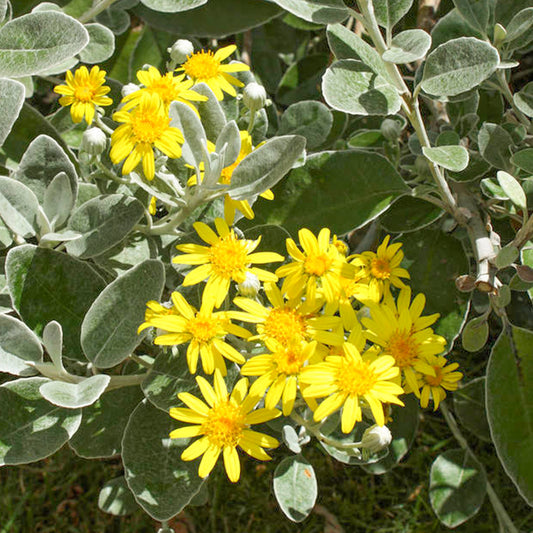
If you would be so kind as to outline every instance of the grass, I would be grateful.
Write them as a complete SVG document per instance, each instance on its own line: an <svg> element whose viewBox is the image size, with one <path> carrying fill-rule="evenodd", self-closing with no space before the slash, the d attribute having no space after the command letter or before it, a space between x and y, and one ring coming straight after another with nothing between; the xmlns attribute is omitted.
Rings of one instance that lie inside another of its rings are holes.
<svg viewBox="0 0 533 533"><path fill-rule="evenodd" d="M302 523L294 524L282 516L271 490L271 475L278 461L266 464L248 460L243 461L243 476L238 485L231 485L218 466L209 485L209 502L202 506L189 508L170 523L177 533L242 533L250 531L262 533L434 533L450 531L438 521L430 507L428 492L428 474L433 460L442 451L457 447L440 414L425 413L413 449L397 468L382 476L372 476L356 466L347 466L334 461L312 445L304 449L305 456L315 467L319 484L319 497L313 513ZM103 483L122 474L120 459L89 461L79 458L66 446L52 457L34 464L0 468L0 533L149 533L157 531L159 525L140 510L128 517L114 517L100 511L97 506L98 494ZM486 467L491 482L518 528L527 533L533 531L533 512L522 499L501 467L491 446L468 435L469 440ZM496 517L486 499L478 514L469 521L454 530L460 533L494 533L498 530Z"/></svg>

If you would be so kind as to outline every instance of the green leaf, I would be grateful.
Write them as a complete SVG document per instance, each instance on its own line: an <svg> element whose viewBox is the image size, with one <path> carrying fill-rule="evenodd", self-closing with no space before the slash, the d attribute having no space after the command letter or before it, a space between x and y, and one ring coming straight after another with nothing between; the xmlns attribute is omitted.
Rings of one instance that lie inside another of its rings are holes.
<svg viewBox="0 0 533 533"><path fill-rule="evenodd" d="M513 101L519 110L528 116L533 118L533 82L530 82L525 86L518 92L513 95ZM532 10L533 13L533 7Z"/></svg>
<svg viewBox="0 0 533 533"><path fill-rule="evenodd" d="M387 232L396 233L404 233L416 231L428 226L443 215L444 211L431 203L421 199L408 196L404 196L395 201L389 209L380 217L380 222Z"/></svg>
<svg viewBox="0 0 533 533"><path fill-rule="evenodd" d="M166 31L180 36L209 37L224 37L235 33L239 33L262 24L279 15L282 11L279 7L271 3L263 2L257 2L257 0L216 0L207 3L193 10L176 14L165 14L153 11L143 6L139 6L133 11L151 26L157 29Z"/></svg>
<svg viewBox="0 0 533 533"><path fill-rule="evenodd" d="M81 416L80 410L68 410L52 405L41 397L39 390L40 386L49 381L45 378L35 377L31 378L23 378L5 383L0 386L0 408L3 414L0 418L0 433L2 437L0 444L0 465L10 465L23 464L38 461L54 453L63 446L79 427Z"/></svg>
<svg viewBox="0 0 533 533"><path fill-rule="evenodd" d="M101 63L112 56L115 48L115 37L112 31L105 26L97 23L93 23L91 24L87 24L85 27L89 35L89 42L85 48L80 52L80 58L83 63L92 64Z"/></svg>
<svg viewBox="0 0 533 533"><path fill-rule="evenodd" d="M140 38L136 41L134 49L129 58L129 79L135 80L137 71L142 70L146 64L155 66L157 68L166 71L165 63L169 60L169 55L167 49L172 46L176 37L166 32L155 30L146 25L141 31Z"/></svg>
<svg viewBox="0 0 533 533"><path fill-rule="evenodd" d="M483 39L484 37L481 33L471 27L461 15L458 10L454 8L437 22L431 31L432 43L433 49L446 42L454 39L469 36Z"/></svg>
<svg viewBox="0 0 533 533"><path fill-rule="evenodd" d="M463 17L471 26L482 34L486 34L491 14L491 5L490 0L453 0L456 7L459 12Z"/></svg>
<svg viewBox="0 0 533 533"><path fill-rule="evenodd" d="M418 29L404 31L394 36L391 42L391 47L382 54L382 58L386 61L399 64L409 63L424 58L431 45L431 36L425 31Z"/></svg>
<svg viewBox="0 0 533 533"><path fill-rule="evenodd" d="M283 203L275 202L262 202L256 211L256 224L268 223L285 227L294 236L302 226L316 232L326 226L331 228L332 232L342 234L356 227L363 226L386 210L395 199L410 191L392 165L383 157L374 153L352 150L348 151L325 152L309 155L304 166L292 170L287 177L274 190L275 197L284 199ZM353 195L347 195L345 191L358 191Z"/></svg>
<svg viewBox="0 0 533 533"><path fill-rule="evenodd" d="M62 360L63 342L63 334L61 326L58 322L52 321L45 326L42 333L42 343L54 365L59 372L64 372L64 368Z"/></svg>
<svg viewBox="0 0 533 533"><path fill-rule="evenodd" d="M9 22L0 29L0 77L18 77L35 74L61 63L77 54L87 45L89 38L87 31L78 21L62 13L53 11L47 11L24 15Z"/></svg>
<svg viewBox="0 0 533 533"><path fill-rule="evenodd" d="M363 63L356 60L344 59L335 62L327 69L322 81L322 89L325 101L333 108L347 113L358 115L389 115L398 112L401 105L401 101L397 91L386 79L378 75Z"/></svg>
<svg viewBox="0 0 533 533"><path fill-rule="evenodd" d="M223 168L230 166L236 161L240 153L241 147L241 143L240 132L236 122L232 120L226 124L216 139L215 152L223 157L223 162L222 164Z"/></svg>
<svg viewBox="0 0 533 533"><path fill-rule="evenodd" d="M23 84L16 80L4 79L0 79L0 94L2 94L0 101L0 147L4 143L16 120L24 103L25 95L25 89Z"/></svg>
<svg viewBox="0 0 533 533"><path fill-rule="evenodd" d="M180 457L188 439L170 439L168 435L176 426L175 421L166 413L154 407L145 399L134 411L125 430L122 455L126 480L138 503L150 516L159 521L168 520L183 510L199 491L204 481L197 475L197 462L183 462Z"/></svg>
<svg viewBox="0 0 533 533"><path fill-rule="evenodd" d="M389 76L385 63L377 51L360 37L341 24L329 25L327 31L327 36L329 47L337 59L352 59L359 60L372 70L375 73L387 80Z"/></svg>
<svg viewBox="0 0 533 533"><path fill-rule="evenodd" d="M385 28L392 28L409 10L414 0L373 0L373 5L376 18L379 25Z"/></svg>
<svg viewBox="0 0 533 533"><path fill-rule="evenodd" d="M487 368L486 387L486 399L487 413L492 439L498 456L505 470L529 505L533 505L533 457L531 453L533 446L533 390L531 386L533 378L533 332L509 325L508 333L504 330L494 345Z"/></svg>
<svg viewBox="0 0 533 533"><path fill-rule="evenodd" d="M81 234L80 238L67 243L67 250L70 254L84 259L96 256L108 250L125 238L144 214L145 208L137 199L120 194L98 196L81 205L72 215L68 224L68 228Z"/></svg>
<svg viewBox="0 0 533 533"><path fill-rule="evenodd" d="M80 330L83 317L95 299L105 286L104 280L87 264L63 253L30 245L24 245L11 249L6 258L6 273L7 281L14 306L27 325L40 335L45 325L54 320L62 325L64 336L64 356L85 361L80 344Z"/></svg>
<svg viewBox="0 0 533 533"><path fill-rule="evenodd" d="M510 243L499 250L497 255L494 260L494 262L497 268L501 269L505 268L515 262L519 255L519 250Z"/></svg>
<svg viewBox="0 0 533 533"><path fill-rule="evenodd" d="M34 369L25 363L27 361L38 362L42 362L43 352L40 341L34 333L22 322L8 315L0 314L0 372L4 372L18 376L28 376L36 373Z"/></svg>
<svg viewBox="0 0 533 533"><path fill-rule="evenodd" d="M490 443L491 440L485 405L485 376L475 379L453 392L453 401L455 413L461 424L480 439Z"/></svg>
<svg viewBox="0 0 533 533"><path fill-rule="evenodd" d="M489 333L489 327L487 321L487 317L483 316L470 320L465 326L462 332L462 345L465 350L471 352L476 352L482 349L485 345L488 339Z"/></svg>
<svg viewBox="0 0 533 533"><path fill-rule="evenodd" d="M529 174L533 174L533 148L527 148L514 153L510 160L513 164Z"/></svg>
<svg viewBox="0 0 533 533"><path fill-rule="evenodd" d="M523 210L527 210L527 201L525 193L521 186L519 181L511 175L504 171L497 171L497 179L500 186L504 192L514 204Z"/></svg>
<svg viewBox="0 0 533 533"><path fill-rule="evenodd" d="M422 147L422 151L425 157L434 163L448 170L459 172L463 170L467 167L469 159L468 151L463 146L453 145L448 146L428 147Z"/></svg>
<svg viewBox="0 0 533 533"><path fill-rule="evenodd" d="M415 438L418 429L420 409L419 408L419 402L414 395L407 395L401 398L405 402L405 407L395 406L392 407L392 422L386 424L391 432L393 439L389 447L389 451L388 455L373 463L361 466L367 472L377 475L385 474L397 465L408 452Z"/></svg>
<svg viewBox="0 0 533 533"><path fill-rule="evenodd" d="M131 413L144 397L138 386L131 386L104 392L95 403L82 409L82 415L80 427L68 443L76 454L87 459L111 457L121 453L123 434Z"/></svg>
<svg viewBox="0 0 533 533"><path fill-rule="evenodd" d="M313 467L305 458L300 455L295 455L284 459L275 469L273 481L273 488L276 499L283 513L293 522L302 522L311 512L315 504L318 492L318 486L316 476Z"/></svg>
<svg viewBox="0 0 533 533"><path fill-rule="evenodd" d="M481 125L478 135L479 150L483 158L494 167L501 169L509 170L510 164L509 160L511 154L510 147L514 144L511 136L505 129L498 125L486 122Z"/></svg>
<svg viewBox="0 0 533 533"><path fill-rule="evenodd" d="M120 35L127 31L130 26L131 21L129 13L123 9L111 7L98 14L96 17L96 21L110 29L115 35Z"/></svg>
<svg viewBox="0 0 533 533"><path fill-rule="evenodd" d="M531 32L533 25L533 7L529 7L520 11L514 16L506 27L507 33L504 43L511 49L523 48L528 46L533 38Z"/></svg>
<svg viewBox="0 0 533 533"><path fill-rule="evenodd" d="M158 300L161 296L164 283L164 266L159 260L147 260L128 271L105 288L94 302L85 316L81 329L81 342L84 352L89 360L98 368L109 368L118 364L128 357L142 340L143 336L137 334L137 329L144 320L146 304L149 300Z"/></svg>
<svg viewBox="0 0 533 533"><path fill-rule="evenodd" d="M499 63L498 51L488 43L472 37L463 37L451 40L437 47L426 59L421 86L425 92L438 96L453 96L470 90L477 86L495 71Z"/></svg>
<svg viewBox="0 0 533 533"><path fill-rule="evenodd" d="M41 396L51 403L60 407L71 409L75 409L91 405L99 398L106 388L111 378L106 373L89 377L78 383L68 383L61 381L49 381L40 386Z"/></svg>
<svg viewBox="0 0 533 533"><path fill-rule="evenodd" d="M0 176L0 217L8 228L14 233L26 238L34 236L39 233L40 227L40 223L39 203L34 193L27 187L23 184L11 178Z"/></svg>
<svg viewBox="0 0 533 533"><path fill-rule="evenodd" d="M324 24L337 23L346 19L349 14L345 4L342 0L274 0L274 2L294 15L309 22Z"/></svg>
<svg viewBox="0 0 533 533"><path fill-rule="evenodd" d="M198 390L197 384L193 375L189 372L185 352L178 355L173 355L171 349L158 355L147 377L142 384L142 389L146 397L153 405L166 412L172 407L178 406L181 402L177 397L178 393L185 392L194 392Z"/></svg>
<svg viewBox="0 0 533 533"><path fill-rule="evenodd" d="M49 184L44 193L43 204L43 210L50 222L51 228L60 228L67 220L74 206L76 199L71 188L71 182L68 176L65 172L59 172L52 180Z"/></svg>
<svg viewBox="0 0 533 533"><path fill-rule="evenodd" d="M305 143L305 138L298 135L287 135L273 138L252 152L241 161L232 174L231 185L228 191L232 198L236 200L241 200L249 198L254 195L260 194L269 189L282 179L304 153Z"/></svg>
<svg viewBox="0 0 533 533"><path fill-rule="evenodd" d="M327 138L333 123L333 117L331 112L324 104L314 101L303 101L292 105L283 113L277 135L286 135L290 134L303 136L306 140L306 148L310 150L320 146Z"/></svg>
<svg viewBox="0 0 533 533"><path fill-rule="evenodd" d="M431 467L429 493L431 505L439 520L449 528L454 528L468 520L478 512L485 498L487 482L484 469L476 460L463 450L456 449L447 451L438 456Z"/></svg>
<svg viewBox="0 0 533 533"><path fill-rule="evenodd" d="M448 349L452 348L453 342L461 330L468 307L467 297L456 289L455 280L458 276L469 271L469 264L461 244L458 240L440 231L427 229L418 232L405 234L401 240L405 257L402 266L408 269L411 276L411 285L413 289L413 295L420 292L426 295L425 315L437 312L441 315L434 327L435 332L445 337L448 343Z"/></svg>
<svg viewBox="0 0 533 533"><path fill-rule="evenodd" d="M147 7L156 11L168 13L173 13L187 11L198 7L207 3L207 0L141 0L141 3Z"/></svg>
<svg viewBox="0 0 533 533"><path fill-rule="evenodd" d="M115 516L125 516L139 510L132 493L127 485L124 476L121 476L105 483L99 494L98 501L98 506L100 510Z"/></svg>
<svg viewBox="0 0 533 533"><path fill-rule="evenodd" d="M385 140L382 134L381 130L358 130L357 133L349 138L348 142L348 146L354 148L369 148L382 147Z"/></svg>
<svg viewBox="0 0 533 533"><path fill-rule="evenodd" d="M201 118L207 137L210 141L215 142L226 123L226 118L221 106L209 86L204 83L199 83L191 88L200 94L208 97L207 102L197 102L196 105Z"/></svg>
<svg viewBox="0 0 533 533"><path fill-rule="evenodd" d="M486 175L490 168L490 165L481 157L477 151L470 153L470 159L468 167L460 172L453 172L449 171L447 174L452 180L459 182L466 182L476 180Z"/></svg>
<svg viewBox="0 0 533 533"><path fill-rule="evenodd" d="M73 197L76 198L78 186L77 174L75 169L69 158L57 141L47 135L40 135L33 140L26 150L18 168L13 175L14 178L21 182L32 190L40 203L44 202L46 190L57 175L61 172L65 172L69 179Z"/></svg>

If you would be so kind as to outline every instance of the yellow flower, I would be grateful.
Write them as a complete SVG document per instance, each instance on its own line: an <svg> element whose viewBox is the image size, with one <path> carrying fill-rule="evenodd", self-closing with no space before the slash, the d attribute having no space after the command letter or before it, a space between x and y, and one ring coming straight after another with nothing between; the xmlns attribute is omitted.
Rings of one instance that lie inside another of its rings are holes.
<svg viewBox="0 0 533 533"><path fill-rule="evenodd" d="M331 329L338 329L341 323L338 317L325 315L319 316L318 312L322 306L323 302L319 300L313 302L297 300L285 300L281 292L275 283L266 282L264 291L272 307L266 307L257 301L249 298L237 297L233 300L235 304L247 313L234 311L232 315L235 319L256 324L258 334L249 340L261 340L266 343L270 340L278 342L285 345L292 342L316 340L322 343L330 345L340 345L343 341L343 333L327 331Z"/></svg>
<svg viewBox="0 0 533 533"><path fill-rule="evenodd" d="M287 344L282 344L274 341L267 341L267 346L272 352L255 356L248 360L241 369L241 374L245 376L260 376L251 387L251 392L256 392L262 396L268 387L269 389L265 399L265 407L272 410L282 399L283 416L289 416L292 411L298 390L298 377L302 369L307 362L312 363L317 341L309 343L302 341L294 341Z"/></svg>
<svg viewBox="0 0 533 533"><path fill-rule="evenodd" d="M232 96L236 97L236 92L233 86L240 87L244 87L243 83L229 73L249 70L248 66L242 63L238 63L222 64L222 61L231 55L236 49L236 45L229 45L214 52L202 50L198 52L191 54L178 70L183 72L195 83L205 82L214 93L218 100L222 100L224 96L222 91Z"/></svg>
<svg viewBox="0 0 533 533"><path fill-rule="evenodd" d="M147 308L145 312L145 322L140 325L138 329L138 334L147 328L153 326L152 322L151 324L152 319L157 318L164 317L170 315L176 315L180 313L175 306L168 307L163 305L156 301L152 300L146 303Z"/></svg>
<svg viewBox="0 0 533 533"><path fill-rule="evenodd" d="M361 269L356 274L355 279L369 284L370 293L377 294L376 302L380 300L385 289L392 285L398 288L403 288L405 285L400 278L410 279L408 271L399 266L403 259L404 255L401 249L402 243L395 243L389 246L390 237L388 234L378 248L376 252L368 251L356 255L352 257L350 263Z"/></svg>
<svg viewBox="0 0 533 533"><path fill-rule="evenodd" d="M454 391L458 389L458 383L462 378L464 374L454 371L459 367L458 363L453 363L446 366L447 362L446 358L442 356L427 355L425 358L427 363L434 369L435 376L424 374L418 374L418 384L421 388L420 403L422 408L426 408L431 397L434 404L434 410L437 410L440 402L446 398L446 394L445 390Z"/></svg>
<svg viewBox="0 0 533 533"><path fill-rule="evenodd" d="M154 179L155 169L154 146L169 157L178 159L181 155L180 143L184 142L183 136L179 129L170 126L170 119L167 115L161 99L155 94L146 94L141 97L139 105L130 112L122 110L114 113L113 117L115 121L124 123L113 132L111 139L110 157L114 165L125 159L121 174L128 174L134 170L141 160L145 177L149 180Z"/></svg>
<svg viewBox="0 0 533 533"><path fill-rule="evenodd" d="M150 314L146 321L139 328L139 332L148 327L152 326L168 332L155 338L154 343L158 345L177 345L188 343L187 352L187 362L191 373L196 374L198 358L201 357L203 371L207 374L212 374L216 368L225 376L226 368L224 358L242 365L246 360L237 350L224 341L226 335L231 334L247 339L250 335L247 330L231 323L229 312L212 312L212 307L204 301L200 310L196 311L179 292L174 292L171 297L175 308L172 312L162 313L158 312Z"/></svg>
<svg viewBox="0 0 533 533"><path fill-rule="evenodd" d="M381 426L386 422L382 403L393 403L404 406L403 402L396 397L405 391L395 382L400 372L392 357L387 355L376 356L371 350L361 354L352 343L344 343L344 356L327 356L325 362L305 367L300 373L300 382L310 385L301 392L304 396L312 398L327 397L314 412L314 420L319 421L342 407L341 428L344 433L350 433L357 422L362 420L362 411L361 406L370 408L376 423Z"/></svg>
<svg viewBox="0 0 533 533"><path fill-rule="evenodd" d="M347 264L344 257L339 252L335 245L330 244L330 230L326 228L321 229L317 238L312 232L303 227L298 233L300 242L303 252L298 248L293 239L287 239L286 244L288 253L294 261L278 268L275 273L281 278L285 277L282 287L282 292L287 294L291 299L301 296L304 292L307 299L313 301L316 297L317 288L321 288L327 302L333 302L340 290L340 277L353 278L353 267Z"/></svg>
<svg viewBox="0 0 533 533"><path fill-rule="evenodd" d="M262 264L284 260L281 255L271 252L262 252L252 253L259 244L260 238L254 241L238 238L234 232L222 218L216 218L215 223L219 236L208 226L200 221L193 224L197 233L209 246L190 244L177 245L177 249L186 253L173 258L173 262L179 264L200 265L187 274L183 282L184 286L194 285L207 279L207 283L204 291L203 298L213 303L215 307L219 307L228 293L231 281L241 283L245 281L247 272L254 274L260 281L277 281L277 276L270 272L256 267L250 267L252 263Z"/></svg>
<svg viewBox="0 0 533 533"><path fill-rule="evenodd" d="M75 70L74 76L70 70L66 72L66 85L61 85L54 87L54 92L63 95L59 100L60 105L65 106L71 106L70 113L74 123L80 123L85 116L86 122L90 125L93 120L96 106L107 106L113 104L112 99L104 95L110 92L110 87L104 85L106 72L102 70L97 66L93 66L89 73L87 67L83 66Z"/></svg>
<svg viewBox="0 0 533 533"><path fill-rule="evenodd" d="M383 352L392 356L401 370L410 389L419 397L419 390L415 371L435 377L435 371L432 366L427 363L427 357L441 353L445 347L446 341L443 337L436 335L430 327L437 319L439 314L421 317L425 304L425 298L424 294L418 294L411 303L411 291L408 286L401 290L396 304L389 293L381 304L370 305L371 317L362 318L362 323L368 329L365 333L368 340L382 347Z"/></svg>
<svg viewBox="0 0 533 533"><path fill-rule="evenodd" d="M199 376L196 379L206 403L189 393L180 393L178 396L189 408L170 408L170 417L190 425L175 430L170 433L170 438L182 438L201 437L186 448L180 457L185 461L193 460L202 455L198 473L200 477L204 478L209 475L222 452L226 472L230 482L237 482L240 477L240 462L237 450L238 446L247 454L259 460L266 461L272 458L266 453L265 448L276 448L280 443L273 437L250 429L250 425L263 423L278 417L281 413L276 409L254 408L260 398L252 393L247 396L248 381L245 377L238 381L230 396L220 372L216 371L214 377L214 388L203 378Z"/></svg>
<svg viewBox="0 0 533 533"><path fill-rule="evenodd" d="M137 73L137 79L145 87L126 96L123 100L125 104L122 109L126 111L138 106L144 94L157 94L161 99L167 111L172 101L179 101L188 105L196 111L196 109L190 102L195 101L200 102L209 100L208 98L190 89L194 82L191 80L184 80L185 74L178 76L174 76L173 73L166 73L163 77L157 68L152 66L147 70L139 70Z"/></svg>

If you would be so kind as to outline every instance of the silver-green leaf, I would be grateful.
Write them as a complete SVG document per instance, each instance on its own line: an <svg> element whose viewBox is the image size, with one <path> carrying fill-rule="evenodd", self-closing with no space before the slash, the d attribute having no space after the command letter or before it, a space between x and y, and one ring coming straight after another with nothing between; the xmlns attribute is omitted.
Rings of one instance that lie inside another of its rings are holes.
<svg viewBox="0 0 533 533"><path fill-rule="evenodd" d="M523 210L527 210L527 200L526 195L519 181L507 172L503 171L497 171L497 179L500 186L511 201L518 207Z"/></svg>
<svg viewBox="0 0 533 533"><path fill-rule="evenodd" d="M39 223L40 217L38 200L32 191L22 183L7 177L0 176L0 217L8 228L13 232L23 237L31 237L36 235L39 231L40 227Z"/></svg>
<svg viewBox="0 0 533 533"><path fill-rule="evenodd" d="M425 31L418 29L402 31L393 37L390 48L383 53L382 58L386 61L399 64L409 63L424 58L431 45L431 36Z"/></svg>
<svg viewBox="0 0 533 533"><path fill-rule="evenodd" d="M376 18L379 25L385 28L392 28L409 10L414 0L373 0L373 5Z"/></svg>
<svg viewBox="0 0 533 533"><path fill-rule="evenodd" d="M85 26L85 27L89 35L89 42L85 48L80 53L80 58L83 63L90 64L94 64L102 62L111 57L115 49L115 35L110 29L103 25L98 23L92 23Z"/></svg>
<svg viewBox="0 0 533 533"><path fill-rule="evenodd" d="M51 403L60 407L71 409L75 409L92 405L101 396L108 385L110 380L110 376L105 374L97 374L89 377L78 383L69 383L61 381L49 381L41 385L39 390L44 398Z"/></svg>
<svg viewBox="0 0 533 533"><path fill-rule="evenodd" d="M342 0L274 0L274 2L294 15L307 21L322 24L336 23L342 21L347 18L349 14L345 4Z"/></svg>
<svg viewBox="0 0 533 533"><path fill-rule="evenodd" d="M434 163L448 170L459 172L463 170L468 166L469 158L468 151L463 146L455 145L448 146L428 147L423 147L422 151L425 157Z"/></svg>
<svg viewBox="0 0 533 533"><path fill-rule="evenodd" d="M0 79L0 93L2 96L0 99L0 146L2 145L12 128L19 114L25 99L25 88L23 84L16 80L4 79Z"/></svg>

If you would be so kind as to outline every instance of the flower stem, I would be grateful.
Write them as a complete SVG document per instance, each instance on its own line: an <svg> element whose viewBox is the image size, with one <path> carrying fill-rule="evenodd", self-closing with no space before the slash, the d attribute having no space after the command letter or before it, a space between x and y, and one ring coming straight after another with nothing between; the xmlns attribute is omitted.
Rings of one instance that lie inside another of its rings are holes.
<svg viewBox="0 0 533 533"><path fill-rule="evenodd" d="M79 17L78 20L82 23L86 23L90 21L99 14L111 6L116 0L102 0Z"/></svg>
<svg viewBox="0 0 533 533"><path fill-rule="evenodd" d="M507 533L520 533L512 521L489 481L487 480L486 486L487 490L487 494L502 528ZM479 461L469 446L467 440L463 435L456 421L445 402L441 402L441 411L449 428L463 450L469 454L475 461L479 463Z"/></svg>

